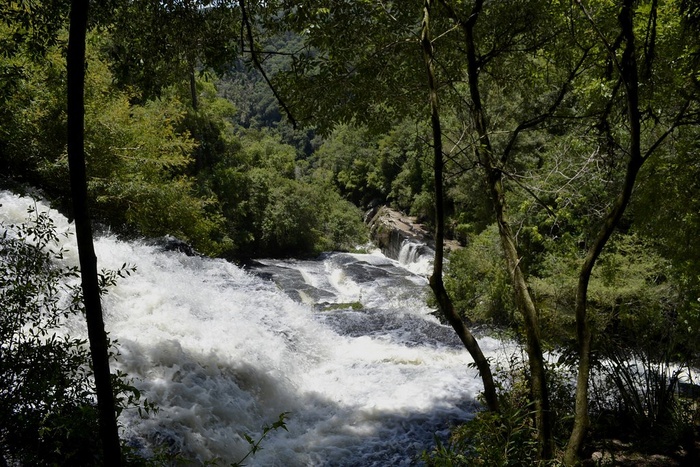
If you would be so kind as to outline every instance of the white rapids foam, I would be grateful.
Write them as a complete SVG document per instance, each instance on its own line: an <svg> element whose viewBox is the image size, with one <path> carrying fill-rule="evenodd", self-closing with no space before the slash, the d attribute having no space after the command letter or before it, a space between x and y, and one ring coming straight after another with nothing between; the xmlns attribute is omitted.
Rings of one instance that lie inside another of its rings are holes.
<svg viewBox="0 0 700 467"><path fill-rule="evenodd" d="M243 435L260 436L263 425L276 421L280 413L289 412L286 430L273 431L262 443L263 449L245 461L248 465L273 466L358 465L413 465L422 450L430 448L435 431L444 434L452 422L469 418L476 409L475 398L483 387L466 351L458 345L442 343L442 335L449 335L420 300L411 300L378 279L363 282L350 276L330 257L317 263L301 263L303 282L337 291L336 302L361 301L366 310L318 311L313 306L293 300L276 285L223 260L187 256L141 242L125 242L108 235L96 239L97 267L115 269L126 263L138 267L135 273L119 282L104 299L106 328L121 351L116 366L132 376L145 397L161 408L157 414L141 420L136 413L122 413L123 435L146 451L157 442L174 451L180 450L197 465L218 457L223 465L240 460L249 449ZM0 191L0 220L7 223L24 221L31 200ZM391 261L376 255L349 255L340 259L359 262L363 267L386 266ZM505 345L495 339L481 338L482 348L489 357L498 354ZM66 262L77 264L73 235L66 240ZM71 227L63 216L51 211L60 231L69 231ZM356 324L377 319L389 325L379 333L370 325ZM429 343L411 332L424 326ZM84 333L82 322L69 325L72 333ZM408 284L425 281L406 272ZM49 208L39 202L41 211ZM386 276L397 275L393 269Z"/></svg>

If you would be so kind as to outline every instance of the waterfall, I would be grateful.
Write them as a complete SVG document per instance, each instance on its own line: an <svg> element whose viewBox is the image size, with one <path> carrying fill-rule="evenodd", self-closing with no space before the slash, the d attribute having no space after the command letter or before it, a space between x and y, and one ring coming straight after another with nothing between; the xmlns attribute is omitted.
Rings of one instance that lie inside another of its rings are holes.
<svg viewBox="0 0 700 467"><path fill-rule="evenodd" d="M404 240L401 245L398 259L399 263L410 271L425 276L429 276L432 272L434 256L434 250L422 243L409 240Z"/></svg>
<svg viewBox="0 0 700 467"><path fill-rule="evenodd" d="M414 465L422 450L430 448L435 433L444 437L452 423L469 419L478 407L474 400L482 386L476 370L468 367L471 359L451 331L433 318L423 299L427 280L379 254L327 254L315 261L263 260L245 270L223 260L191 256L143 242L122 241L108 233L95 239L99 268L118 269L124 262L137 268L136 272L118 282L104 298L105 320L110 337L118 342L117 367L130 375L144 396L158 406L160 411L143 420L134 411L121 414L122 436L145 453L158 444L173 452L180 451L197 465L218 457L223 465L238 461L249 450L243 434L257 438L265 424L275 422L281 412L289 412L286 430L273 431L262 443L263 450L246 460L247 465L273 466ZM31 200L0 191L0 222L23 222ZM498 356L505 344L485 336L479 340L487 356ZM66 238L64 262L78 264L74 236ZM73 226L54 210L51 214L60 232L70 232ZM79 320L68 323L66 333L85 336L84 323ZM47 206L38 202L38 210L49 211Z"/></svg>

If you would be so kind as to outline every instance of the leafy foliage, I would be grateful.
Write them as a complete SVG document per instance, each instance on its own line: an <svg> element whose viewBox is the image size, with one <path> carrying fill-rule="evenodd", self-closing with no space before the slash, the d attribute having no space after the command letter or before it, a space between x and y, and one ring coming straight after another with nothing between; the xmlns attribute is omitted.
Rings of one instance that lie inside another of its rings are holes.
<svg viewBox="0 0 700 467"><path fill-rule="evenodd" d="M250 446L249 452L237 462L231 464L231 467L244 467L243 463L248 457L252 456L261 449L261 443L270 433L280 429L287 431L286 420L289 414L288 412L284 412L279 415L278 420L269 425L264 425L262 433L258 439L254 439L248 434L244 434L244 437Z"/></svg>
<svg viewBox="0 0 700 467"><path fill-rule="evenodd" d="M198 250L206 254L245 257L257 255L309 255L328 249L349 249L367 240L359 212L336 194L335 188L320 177L305 179L304 163L296 159L305 152L282 142L275 133L259 130L245 131L232 122L237 110L230 102L219 97L213 83L202 79L195 82L199 105L196 110L188 105L190 88L177 80L169 86L159 85L158 96L148 100L140 99L138 89L116 86L109 56L105 54L114 38L107 31L95 31L89 36L86 99L86 153L90 195L95 216L121 234L153 236L172 235L191 243ZM58 199L66 199L68 192L65 140L64 79L60 51L54 47L46 51L46 60L24 62L24 74L9 94L1 111L6 118L0 126L0 160L8 173L19 179L42 187ZM8 65L23 59L21 50L6 59ZM300 144L309 144L302 134ZM318 180L320 188L312 188Z"/></svg>
<svg viewBox="0 0 700 467"><path fill-rule="evenodd" d="M239 256L282 255L302 255L317 254L324 250L348 249L365 242L366 232L358 209L342 199L328 182L320 178L313 178L308 181L297 177L294 148L282 143L275 137L264 132L252 132L243 137L243 149L212 167L210 187L220 200Z"/></svg>
<svg viewBox="0 0 700 467"><path fill-rule="evenodd" d="M480 411L470 420L453 428L449 441L445 443L436 438L436 446L429 452L424 452L422 456L427 465L435 467L458 466L535 466L560 465L555 461L542 461L539 457L534 420L534 406L528 388L528 371L520 355L512 354L508 362L496 368L499 384L500 412ZM568 417L564 416L571 411L573 403L570 379L571 375L564 367L551 367L548 384L553 398L552 408L560 422L556 427L555 432L558 442L565 437L569 428Z"/></svg>
<svg viewBox="0 0 700 467"><path fill-rule="evenodd" d="M28 464L57 463L66 460L83 465L95 463L97 452L91 447L97 423L95 409L90 402L89 354L84 340L58 335L59 329L68 316L81 313L76 289L66 289L62 282L76 276L75 268L63 269L56 267L54 261L61 258L63 252L52 247L57 238L51 220L45 213L40 213L32 224L4 227L0 260L0 299L4 309L0 320L0 396L2 457ZM65 293L72 296L65 300Z"/></svg>
<svg viewBox="0 0 700 467"><path fill-rule="evenodd" d="M58 233L49 215L31 208L29 222L18 225L1 225L0 252L0 301L3 305L3 312L0 316L0 456L11 465L56 465L68 463L75 465L94 465L100 462L97 416L89 352L86 341L64 333L69 319L82 319L83 309L80 289L76 281L77 269L62 265L63 250L57 247ZM147 412L155 409L147 402L140 406L140 395L123 373L114 376L118 411L136 407ZM102 286L109 287L118 277L130 273L126 264L121 270L102 273Z"/></svg>
<svg viewBox="0 0 700 467"><path fill-rule="evenodd" d="M145 101L160 96L162 91L175 83L193 78L199 66L221 73L232 63L239 53L240 21L238 10L225 1L200 0L156 2L148 0L139 0L127 2L106 2L107 8L97 10L97 16L102 15L111 32L110 39L102 45L109 59L110 68L120 85L138 90L140 100Z"/></svg>
<svg viewBox="0 0 700 467"><path fill-rule="evenodd" d="M700 327L700 252L694 235L699 226L698 176L699 10L693 1L577 2L485 2L473 32L475 67L467 68L468 45L463 27L475 2L435 1L431 24L443 126L447 231L465 247L451 255L446 284L461 314L470 320L501 324L522 330L523 320L514 312L513 289L494 218L494 205L502 201L520 267L536 306L544 342L571 349L577 281L586 252L594 243L624 181L632 138L628 104L631 45L635 45L640 148L644 161L630 204L592 272L587 306L597 357L617 355L610 342L623 343L625 352L642 352L648 362L698 362ZM351 248L366 235L357 207L388 203L430 224L434 216L433 180L427 122L425 74L418 37L423 1L247 1L256 43L240 45L240 9L231 1L110 1L97 4L89 46L87 127L91 201L100 219L122 233L156 236L168 233L183 238L205 253L231 257L312 255L322 250ZM40 186L57 198L66 196L64 81L61 22L67 2L16 2L3 5L0 45L0 163L4 174ZM507 436L523 437L523 459L530 459L527 431L530 409L523 400L507 406L502 420L483 415L475 424L486 438L502 441L500 427L511 426ZM298 121L315 127L291 129L267 84L241 55L253 48ZM477 119L468 80L470 71L478 76L483 110ZM496 200L490 195L483 168L502 181L503 191ZM630 11L633 34L621 34L619 19ZM488 136L491 154L484 158L484 136ZM488 124L486 135L477 132L478 122Z"/></svg>
<svg viewBox="0 0 700 467"><path fill-rule="evenodd" d="M445 278L445 285L447 289L455 298L454 303L460 314L473 322L484 322L503 326L516 325L515 309L513 302L513 292L503 264L498 235L495 226L491 226L479 235L470 237L465 248L455 251L450 255Z"/></svg>

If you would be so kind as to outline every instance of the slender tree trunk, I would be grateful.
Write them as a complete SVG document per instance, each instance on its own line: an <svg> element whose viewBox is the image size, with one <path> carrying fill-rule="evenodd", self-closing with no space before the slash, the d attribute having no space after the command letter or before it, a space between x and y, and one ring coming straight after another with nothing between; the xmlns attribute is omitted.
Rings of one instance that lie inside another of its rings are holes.
<svg viewBox="0 0 700 467"><path fill-rule="evenodd" d="M538 313L529 291L526 279L521 268L515 238L507 218L505 208L504 189L500 172L491 167L486 169L492 200L494 204L501 243L509 272L514 289L516 305L524 319L526 338L526 348L531 379L530 384L531 392L535 405L535 421L538 432L538 440L540 444L540 455L542 459L550 459L553 455L553 435L548 390L546 382L546 373L541 341Z"/></svg>
<svg viewBox="0 0 700 467"><path fill-rule="evenodd" d="M592 336L587 310L587 293L592 271L603 249L616 227L629 202L636 177L641 166L641 160L630 160L627 167L627 173L622 192L616 200L593 244L589 249L579 274L576 297L576 319L578 350L579 358L575 402L574 426L565 450L565 464L570 465L575 465L589 425L588 410L588 396L591 360Z"/></svg>
<svg viewBox="0 0 700 467"><path fill-rule="evenodd" d="M93 242L91 225L87 205L87 186L84 153L84 92L85 70L85 43L87 28L88 0L71 0L70 25L67 58L67 73L68 155L72 198L81 273L82 287L97 396L100 432L103 447L104 465L111 466L121 466L121 455L109 364L108 343L103 321L97 268Z"/></svg>
<svg viewBox="0 0 700 467"><path fill-rule="evenodd" d="M628 122L629 126L629 159L622 189L608 213L594 241L590 246L579 274L576 299L576 320L579 361L577 378L574 426L565 451L564 461L568 465L575 465L589 425L588 408L588 396L591 360L592 336L587 309L587 293L592 271L600 255L619 222L630 200L637 176L644 161L641 150L641 118L639 108L638 83L638 73L633 25L633 0L624 0L619 19L622 35L625 41L625 47L619 67L626 94Z"/></svg>
<svg viewBox="0 0 700 467"><path fill-rule="evenodd" d="M484 397L489 410L498 412L498 399L490 366L488 361L483 354L477 341L455 310L452 302L444 286L443 277L444 235L443 168L444 162L443 158L442 135L439 112L437 88L433 64L433 53L429 30L432 0L425 0L421 36L421 43L427 71L430 94L431 120L434 149L434 186L436 218L434 270L430 280L430 286L435 294L439 309L451 325L472 357L480 373L484 387Z"/></svg>
<svg viewBox="0 0 700 467"><path fill-rule="evenodd" d="M189 79L191 99L192 109L196 112L198 109L198 99L196 85L196 75L194 65L191 65L189 73Z"/></svg>
<svg viewBox="0 0 700 467"><path fill-rule="evenodd" d="M293 127L296 128L297 124L290 109L268 76L263 67L258 55L254 38L252 24L252 20L248 12L245 0L239 0L238 4L241 14L242 26L245 30L245 35L250 47L249 53L254 66L260 73L268 87L272 92L279 105L281 106Z"/></svg>
<svg viewBox="0 0 700 467"><path fill-rule="evenodd" d="M516 305L524 319L526 338L526 348L530 373L530 387L535 406L535 420L540 448L540 455L542 459L550 459L553 455L553 432L544 358L542 349L538 313L529 291L526 279L521 268L515 238L506 215L505 208L504 190L500 171L491 167L486 169L492 200L494 204L501 243L509 272L514 289Z"/></svg>
<svg viewBox="0 0 700 467"><path fill-rule="evenodd" d="M542 459L550 459L553 454L553 440L551 416L537 310L530 294L525 277L521 269L515 237L507 219L505 195L501 172L490 141L487 120L481 98L475 41L473 31L483 7L483 0L477 0L466 22L460 21L466 40L467 71L470 96L472 103L471 113L479 139L479 143L476 149L477 157L484 170L499 229L499 234L510 276L514 287L516 306L524 318L526 334L526 346L531 379L530 383L532 396L535 403L535 419L540 447L540 455Z"/></svg>

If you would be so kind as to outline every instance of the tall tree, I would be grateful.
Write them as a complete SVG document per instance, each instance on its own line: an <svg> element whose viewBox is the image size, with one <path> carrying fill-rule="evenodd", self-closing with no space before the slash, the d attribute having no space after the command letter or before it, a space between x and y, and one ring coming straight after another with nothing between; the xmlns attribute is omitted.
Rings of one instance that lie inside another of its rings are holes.
<svg viewBox="0 0 700 467"><path fill-rule="evenodd" d="M481 97L481 86L479 80L479 65L477 57L474 28L483 10L483 1L477 0L466 20L459 18L449 4L443 3L464 31L465 37L468 84L472 107L472 115L479 140L475 149L476 155L484 171L494 207L503 250L514 287L517 306L524 318L527 338L527 350L531 375L531 389L536 407L536 422L543 458L550 458L552 453L552 434L549 410L549 403L537 310L528 289L526 280L520 265L520 256L517 250L517 244L506 213L505 191L503 181L502 163L506 161L508 154L503 154L499 161L490 140L490 130Z"/></svg>
<svg viewBox="0 0 700 467"><path fill-rule="evenodd" d="M616 105L624 109L619 113L624 116L623 135L616 144L626 156L627 160L624 176L617 195L610 205L593 240L589 245L579 273L576 296L576 320L579 361L576 390L576 404L574 425L566 450L564 459L567 464L575 465L588 428L588 396L593 336L588 309L588 290L592 272L609 239L619 224L630 202L642 166L679 127L689 122L686 117L694 97L692 88L684 90L659 74L658 29L659 2L655 0L648 2L638 12L639 4L633 0L623 0L610 6L617 9L617 28L606 32L601 18L595 18L589 4L576 0L583 14L582 21L587 22L593 35L603 46L605 64L612 64L622 97L613 94L601 118L606 122ZM656 112L650 107L658 97L667 101ZM675 42L672 31L664 40L667 46ZM640 41L637 33L642 30L645 38ZM655 96L657 90L663 90L663 97ZM650 91L642 92L640 88L646 85ZM617 38L613 41L609 40L611 35Z"/></svg>
<svg viewBox="0 0 700 467"><path fill-rule="evenodd" d="M537 105L518 110L511 122L502 120L495 124L483 92L489 88L482 78L485 70L497 75L508 75L509 64L519 57L522 69L515 72L516 79L510 84L517 87L523 95L532 95L539 91L537 75L525 78L533 85L515 81L526 71L541 73L536 54L546 56L555 39L566 35L565 30L552 19L552 13L537 10L537 2L519 2L518 9L509 4L505 10L496 5L476 0L469 9L460 8L455 1L439 0L445 13L461 31L466 72L466 92L462 99L469 105L466 114L470 118L475 135L473 151L477 163L481 168L494 212L502 249L515 294L515 304L523 318L530 375L531 392L535 405L535 417L542 458L547 459L553 456L553 436L546 373L538 311L530 291L526 272L522 266L523 254L519 249L517 237L512 227L508 212L508 194L506 178L518 164L518 155L523 152L518 145L523 134L537 128L554 117L564 100L585 59L585 52L564 66L548 80L547 86L550 90ZM494 144L494 135L507 135ZM527 62L535 62L534 69L527 68ZM489 18L498 18L499 24L489 22ZM490 30L497 27L495 34Z"/></svg>
<svg viewBox="0 0 700 467"><path fill-rule="evenodd" d="M72 0L71 5L67 60L67 79L68 153L72 198L81 273L82 287L96 389L101 437L103 445L104 465L115 466L121 465L121 451L116 418L114 395L112 388L107 337L104 326L100 296L100 290L96 259L93 242L91 222L87 204L87 184L84 151L84 115L85 49L89 0Z"/></svg>
<svg viewBox="0 0 700 467"><path fill-rule="evenodd" d="M439 308L446 319L451 325L471 355L480 373L484 386L484 395L486 403L490 410L497 411L499 407L497 394L489 362L485 357L477 341L463 320L458 314L451 299L444 286L443 275L445 227L444 200L444 181L443 174L444 162L438 93L438 86L435 75L433 51L430 32L430 17L434 2L430 0L425 0L421 32L421 43L426 67L430 100L431 124L433 135L434 167L434 190L436 219L435 220L435 253L433 267L433 272L430 278L430 285L435 295Z"/></svg>
<svg viewBox="0 0 700 467"><path fill-rule="evenodd" d="M322 132L342 123L366 124L378 132L395 123L392 119L407 116L424 120L426 85L430 101L429 108L433 133L433 159L436 218L436 254L430 283L442 313L450 323L477 365L485 388L485 400L490 410L497 410L498 402L490 366L473 335L456 311L443 283L444 201L443 171L444 161L435 68L430 32L430 12L435 2L414 2L409 5L392 2L342 2L322 1L284 2L280 5L288 7L288 13L277 27L293 29L304 37L307 48L295 57L286 90L302 122L318 124ZM417 25L421 34L415 34Z"/></svg>

